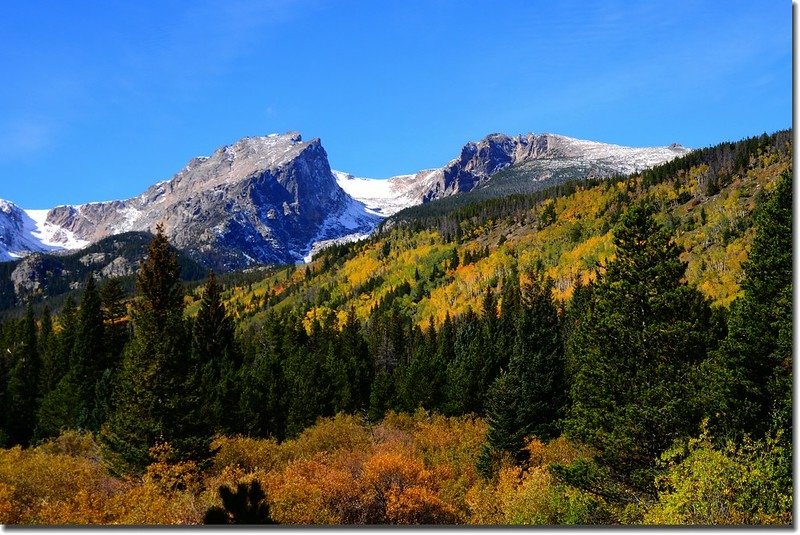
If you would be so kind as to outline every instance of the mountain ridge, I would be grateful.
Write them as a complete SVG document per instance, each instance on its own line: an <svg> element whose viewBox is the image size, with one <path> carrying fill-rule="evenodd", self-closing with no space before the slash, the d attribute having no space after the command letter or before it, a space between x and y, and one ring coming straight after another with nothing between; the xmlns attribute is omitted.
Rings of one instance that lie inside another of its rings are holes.
<svg viewBox="0 0 800 535"><path fill-rule="evenodd" d="M507 136L493 133L479 141L465 144L459 156L441 167L383 179L356 178L347 173L332 170L319 137L305 142L297 131L288 133L245 137L215 150L211 155L194 157L171 178L156 183L131 199L58 206L49 210L35 210L9 209L5 225L0 219L0 259L10 260L31 252L78 249L105 237L132 231L152 232L157 224L163 225L169 241L206 266L223 271L256 265L306 261L324 244L350 240L370 234L383 219L407 207L490 186L493 175L510 167L545 162L532 181L546 181L559 172L553 161L584 174L631 171L665 161L690 150L682 147L633 148L587 141L552 134ZM31 222L20 224L26 213Z"/></svg>

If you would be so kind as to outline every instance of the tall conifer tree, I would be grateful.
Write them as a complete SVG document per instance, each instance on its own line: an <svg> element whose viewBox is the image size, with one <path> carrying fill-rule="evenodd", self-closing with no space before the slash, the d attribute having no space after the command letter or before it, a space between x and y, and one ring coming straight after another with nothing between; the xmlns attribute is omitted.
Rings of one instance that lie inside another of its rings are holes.
<svg viewBox="0 0 800 535"><path fill-rule="evenodd" d="M782 175L770 197L759 209L756 216L756 233L748 259L744 266L745 275L742 285L744 295L734 303L729 322L729 333L720 350L722 363L731 375L723 425L732 436L748 433L752 436L760 436L772 427L782 429L786 438L791 438L792 426L792 275L792 174L787 172Z"/></svg>
<svg viewBox="0 0 800 535"><path fill-rule="evenodd" d="M101 435L102 441L113 471L127 473L141 473L150 461L149 448L161 442L169 442L174 459L190 459L202 462L208 459L211 430L201 413L197 370L192 369L189 354L190 347L188 331L183 319L183 290L179 279L180 269L176 255L159 226L137 277L138 298L133 307L134 335L125 352L119 381L115 396L115 408Z"/></svg>
<svg viewBox="0 0 800 535"><path fill-rule="evenodd" d="M103 372L107 367L103 314L100 297L95 282L94 277L90 275L83 294L79 311L76 335L72 353L71 366L71 371L74 375L73 381L78 388L78 398L79 402L77 426L95 431L99 429L101 421L97 421L95 410L96 387Z"/></svg>
<svg viewBox="0 0 800 535"><path fill-rule="evenodd" d="M36 423L36 415L40 401L39 388L39 383L41 364L37 344L37 329L33 309L29 304L24 316L18 323L16 338L17 342L11 352L13 358L6 390L6 431L11 444L27 445L33 437Z"/></svg>
<svg viewBox="0 0 800 535"><path fill-rule="evenodd" d="M667 231L653 220L653 208L640 204L630 208L614 231L616 256L594 288L592 300L572 336L570 366L574 376L571 392L572 406L565 426L571 436L592 446L599 452L596 465L602 471L593 483L584 477L584 484L614 500L637 500L641 493L655 495L654 480L656 460L675 440L696 433L703 411L701 400L704 381L699 371L710 345L710 308L701 293L682 282L686 266L679 258L680 250Z"/></svg>

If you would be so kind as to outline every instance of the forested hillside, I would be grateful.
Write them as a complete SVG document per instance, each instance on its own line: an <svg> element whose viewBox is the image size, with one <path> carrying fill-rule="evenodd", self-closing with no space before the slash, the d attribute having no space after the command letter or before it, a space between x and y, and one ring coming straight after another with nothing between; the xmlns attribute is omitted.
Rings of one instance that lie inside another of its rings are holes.
<svg viewBox="0 0 800 535"><path fill-rule="evenodd" d="M441 202L401 212L370 240L327 248L311 264L217 279L212 273L202 287L186 288L176 254L159 231L137 273L135 298L129 298L114 278L99 285L90 276L77 304L69 298L58 316L30 305L23 317L0 325L0 407L0 521L7 523L178 523L225 522L449 524L792 524L792 133L788 131L699 150L642 174L611 179L568 182L546 190L463 205Z"/></svg>

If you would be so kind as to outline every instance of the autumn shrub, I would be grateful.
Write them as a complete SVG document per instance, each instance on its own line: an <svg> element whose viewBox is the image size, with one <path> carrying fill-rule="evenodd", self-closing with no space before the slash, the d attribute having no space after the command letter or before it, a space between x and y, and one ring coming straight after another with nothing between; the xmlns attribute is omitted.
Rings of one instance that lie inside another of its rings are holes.
<svg viewBox="0 0 800 535"><path fill-rule="evenodd" d="M469 523L480 525L583 525L600 523L596 500L588 494L561 484L555 479L549 468L551 464L571 462L578 459L587 459L590 455L590 451L563 438L557 438L545 443L537 439L531 440L526 447L530 454L528 465L524 468L514 465L510 456L503 459L496 475L492 481L477 479L464 498L469 511Z"/></svg>
<svg viewBox="0 0 800 535"><path fill-rule="evenodd" d="M715 447L706 432L666 452L662 458L667 471L656 479L660 491L658 503L645 514L644 523L659 525L685 524L698 525L754 525L769 524L790 525L792 521L792 490L791 475L786 473L784 455L790 455L790 447L775 438L768 438L757 441L747 441L740 446L729 443L723 447Z"/></svg>
<svg viewBox="0 0 800 535"><path fill-rule="evenodd" d="M0 451L0 509L3 513L5 522L12 524L58 524L64 519L49 517L59 503L66 504L65 508L78 507L75 501L83 499L85 503L101 501L115 491L118 485L116 481L109 477L99 462L84 458L63 454L52 454L36 449L23 450L19 447Z"/></svg>
<svg viewBox="0 0 800 535"><path fill-rule="evenodd" d="M113 524L126 525L196 525L201 523L203 514L205 510L193 493L186 491L167 491L162 487L152 482L146 482L142 484L131 485L123 492L116 494L109 500L107 508Z"/></svg>
<svg viewBox="0 0 800 535"><path fill-rule="evenodd" d="M450 524L456 523L457 517L454 508L440 499L438 495L430 489L422 486L413 486L389 493L386 499L386 507L385 518L388 523L398 525L427 525Z"/></svg>
<svg viewBox="0 0 800 535"><path fill-rule="evenodd" d="M298 459L287 464L284 469L266 474L264 485L268 495L272 519L281 524L317 525L324 524L334 524L337 520L334 514L325 507L321 481L326 479L323 474L328 471L328 467L318 459Z"/></svg>
<svg viewBox="0 0 800 535"><path fill-rule="evenodd" d="M537 438L531 439L525 447L529 455L527 465L533 467L547 467L554 464L569 464L580 459L587 460L592 458L593 451L588 447L569 440L562 436L560 436L545 443Z"/></svg>
<svg viewBox="0 0 800 535"><path fill-rule="evenodd" d="M281 444L281 453L286 459L303 458L309 458L318 453L342 450L351 451L367 448L371 442L370 434L357 416L340 413L332 418L321 418L317 420L316 424L306 429L295 440L288 440Z"/></svg>
<svg viewBox="0 0 800 535"><path fill-rule="evenodd" d="M67 455L86 459L95 460L100 459L100 449L99 445L92 434L84 431L70 430L66 430L56 437L50 439L37 446L36 450L43 453L62 455Z"/></svg>
<svg viewBox="0 0 800 535"><path fill-rule="evenodd" d="M455 418L449 418L439 415L433 415L428 419L419 423L413 435L413 445L415 453L420 457L426 467L437 470L440 489L439 495L446 502L451 504L456 511L462 511L464 515L459 515L460 521L467 521L466 493L477 481L476 461L486 436L487 424L481 419L467 416Z"/></svg>
<svg viewBox="0 0 800 535"><path fill-rule="evenodd" d="M414 432L419 422L427 419L427 413L422 409L412 414L405 412L398 413L391 410L387 412L381 423L381 428L397 430L409 434Z"/></svg>
<svg viewBox="0 0 800 535"><path fill-rule="evenodd" d="M112 523L126 525L165 525L200 524L205 510L198 497L202 482L195 461L174 461L171 446L167 443L161 443L152 447L149 452L153 462L149 465L140 481L128 481L126 490L118 493L109 500L108 508Z"/></svg>
<svg viewBox="0 0 800 535"><path fill-rule="evenodd" d="M16 523L16 513L13 501L13 496L14 488L10 485L0 482L0 524L6 525Z"/></svg>
<svg viewBox="0 0 800 535"><path fill-rule="evenodd" d="M245 471L271 470L279 465L281 461L281 448L274 439L260 439L241 436L228 437L224 436L216 436L211 444L211 448L217 452L213 460L212 473L218 474L228 467L237 467Z"/></svg>

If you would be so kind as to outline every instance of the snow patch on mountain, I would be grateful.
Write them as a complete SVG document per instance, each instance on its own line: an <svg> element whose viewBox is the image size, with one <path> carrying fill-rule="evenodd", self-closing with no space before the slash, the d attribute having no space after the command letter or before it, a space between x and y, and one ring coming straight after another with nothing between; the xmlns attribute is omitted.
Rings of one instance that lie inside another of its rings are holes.
<svg viewBox="0 0 800 535"><path fill-rule="evenodd" d="M592 141L583 140L555 134L545 134L560 141L559 151L565 156L576 157L592 162L612 164L619 169L621 173L626 174L635 173L655 166L687 153L692 150L677 144L658 147L629 147Z"/></svg>
<svg viewBox="0 0 800 535"><path fill-rule="evenodd" d="M422 200L413 187L417 183L416 178L421 173L404 175L400 175L386 179L382 179L355 177L348 173L334 170L333 172L339 186L354 199L363 203L368 213L383 217L388 217L405 208L419 204Z"/></svg>
<svg viewBox="0 0 800 535"><path fill-rule="evenodd" d="M89 244L75 238L70 232L46 222L48 210L23 210L13 203L0 199L0 261L14 260L35 252L48 252L66 249L77 249Z"/></svg>
<svg viewBox="0 0 800 535"><path fill-rule="evenodd" d="M364 203L348 194L340 209L328 215L316 236L309 244L306 250L296 256L298 261L309 263L317 253L326 247L334 244L355 241L368 237L385 217L369 209Z"/></svg>
<svg viewBox="0 0 800 535"><path fill-rule="evenodd" d="M36 240L49 250L61 249L72 250L80 249L89 245L89 241L79 239L70 231L47 221L47 216L51 210L23 210L28 217L26 221L26 231L32 238Z"/></svg>

